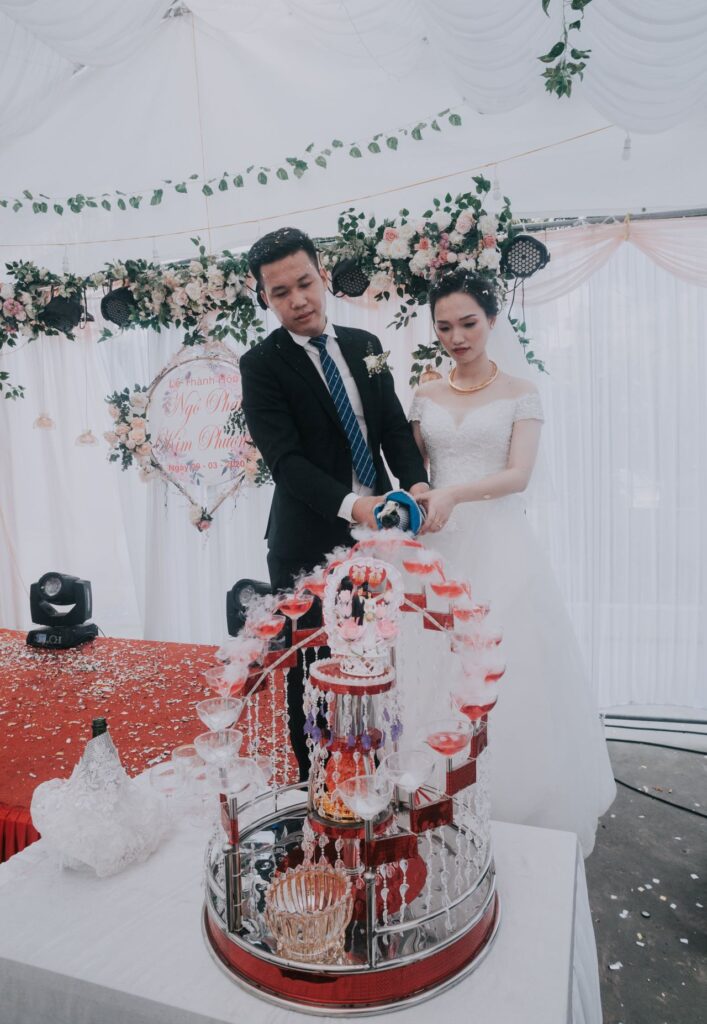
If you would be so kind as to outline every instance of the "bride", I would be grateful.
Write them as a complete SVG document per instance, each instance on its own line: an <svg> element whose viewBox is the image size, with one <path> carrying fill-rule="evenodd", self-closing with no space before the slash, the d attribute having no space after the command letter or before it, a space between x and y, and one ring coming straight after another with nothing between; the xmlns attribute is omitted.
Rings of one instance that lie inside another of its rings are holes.
<svg viewBox="0 0 707 1024"><path fill-rule="evenodd" d="M431 381L418 388L409 415L418 446L429 465L432 491L418 499L428 512L424 530L436 550L471 581L473 598L489 602L495 623L502 628L506 667L498 703L489 717L489 744L493 759L491 793L493 818L577 832L585 857L592 851L598 817L606 811L615 796L615 786L600 721L586 678L576 638L554 576L525 515L522 492L526 489L537 457L543 414L538 391L530 381L504 373L487 355L487 343L500 307L492 283L460 269L442 276L430 289L430 305L436 335L454 365L448 378ZM435 693L419 689L415 712L418 721L435 712Z"/></svg>

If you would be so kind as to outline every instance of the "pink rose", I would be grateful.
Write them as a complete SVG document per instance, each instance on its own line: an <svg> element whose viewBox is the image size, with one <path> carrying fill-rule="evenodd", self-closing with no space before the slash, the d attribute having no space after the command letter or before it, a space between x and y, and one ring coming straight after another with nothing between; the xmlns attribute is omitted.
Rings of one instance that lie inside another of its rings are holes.
<svg viewBox="0 0 707 1024"><path fill-rule="evenodd" d="M121 422L116 425L115 430L116 435L120 437L126 436L129 432L129 426L125 423Z"/></svg>
<svg viewBox="0 0 707 1024"><path fill-rule="evenodd" d="M136 416L132 418L131 424L132 428L145 428L146 424L144 418Z"/></svg>
<svg viewBox="0 0 707 1024"><path fill-rule="evenodd" d="M474 225L475 221L473 215L466 212L459 213L456 223L455 228L460 234L465 234L469 232Z"/></svg>
<svg viewBox="0 0 707 1024"><path fill-rule="evenodd" d="M430 248L430 242L429 238L425 237L421 237L419 241L415 246L416 250L426 250Z"/></svg>
<svg viewBox="0 0 707 1024"><path fill-rule="evenodd" d="M383 240L389 243L394 241L398 239L399 235L398 231L394 228L389 226L384 229L383 236Z"/></svg>
<svg viewBox="0 0 707 1024"><path fill-rule="evenodd" d="M26 320L26 313L22 304L12 298L4 300L3 306L3 310L5 314L19 322Z"/></svg>
<svg viewBox="0 0 707 1024"><path fill-rule="evenodd" d="M496 244L496 236L489 234L483 236L483 248L495 248Z"/></svg>

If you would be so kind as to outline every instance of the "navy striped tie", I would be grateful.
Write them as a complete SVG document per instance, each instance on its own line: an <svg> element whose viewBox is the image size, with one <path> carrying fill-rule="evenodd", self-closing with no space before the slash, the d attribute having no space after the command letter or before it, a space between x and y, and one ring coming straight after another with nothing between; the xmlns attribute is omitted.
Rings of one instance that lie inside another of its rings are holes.
<svg viewBox="0 0 707 1024"><path fill-rule="evenodd" d="M376 471L371 454L360 428L346 390L338 367L326 350L327 334L309 339L318 349L324 376L342 426L347 437L351 448L353 466L357 477L362 485L372 488L376 480Z"/></svg>

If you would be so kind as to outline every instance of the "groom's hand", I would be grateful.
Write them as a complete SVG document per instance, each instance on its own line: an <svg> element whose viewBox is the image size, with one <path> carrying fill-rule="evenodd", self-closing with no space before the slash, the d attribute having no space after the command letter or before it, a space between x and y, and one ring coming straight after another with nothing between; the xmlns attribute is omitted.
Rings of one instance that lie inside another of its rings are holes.
<svg viewBox="0 0 707 1024"><path fill-rule="evenodd" d="M420 482L410 487L409 493L416 499L430 491L430 485L425 482Z"/></svg>
<svg viewBox="0 0 707 1024"><path fill-rule="evenodd" d="M377 524L374 515L374 508L378 505L382 504L384 500L384 496L368 496L357 498L352 508L352 516L355 523L366 526L372 529L377 529Z"/></svg>

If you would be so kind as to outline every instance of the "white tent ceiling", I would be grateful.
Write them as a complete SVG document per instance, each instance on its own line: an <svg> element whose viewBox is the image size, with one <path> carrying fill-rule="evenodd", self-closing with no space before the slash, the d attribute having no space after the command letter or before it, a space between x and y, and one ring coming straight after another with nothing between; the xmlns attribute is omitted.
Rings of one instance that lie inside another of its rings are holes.
<svg viewBox="0 0 707 1024"><path fill-rule="evenodd" d="M351 159L346 147L333 155L326 170L314 166L303 178L230 188L206 200L195 187L186 197L167 191L162 205L121 212L86 211L61 217L0 209L0 262L25 256L58 268L67 246L72 270L89 271L108 258L152 254L154 243L163 258L184 255L197 232L215 249L246 244L268 228L291 221L318 235L334 232L339 211L349 204L384 216L406 206L421 213L434 195L464 190L479 168L492 178L496 163L501 187L518 215L584 214L705 207L704 169L707 165L707 4L702 0L592 0L576 44L593 50L586 75L569 100L545 94L537 60L561 35L559 0L552 0L547 19L538 0L193 0L179 17L168 0L0 0L0 197L21 195L23 189L59 198L78 192L150 191L164 180L242 172L250 164L279 167L288 155L302 156L310 141L322 148L335 138L366 143L374 134L413 125L450 106L461 114L464 124L402 141L397 151ZM632 159L620 160L626 128L632 133Z"/></svg>

